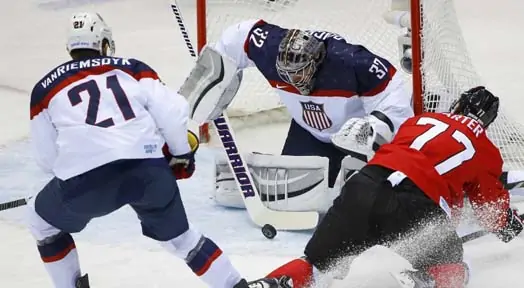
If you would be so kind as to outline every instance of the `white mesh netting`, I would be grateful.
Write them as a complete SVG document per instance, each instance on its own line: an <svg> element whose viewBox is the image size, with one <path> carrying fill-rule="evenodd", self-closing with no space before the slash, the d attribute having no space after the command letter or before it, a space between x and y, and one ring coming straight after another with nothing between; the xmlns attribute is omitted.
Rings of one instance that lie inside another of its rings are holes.
<svg viewBox="0 0 524 288"><path fill-rule="evenodd" d="M423 79L425 107L434 108L438 111L446 111L454 100L461 92L478 85L482 85L483 81L477 73L470 59L457 18L452 0L425 0L421 3L423 7L422 40L422 61L421 70ZM511 119L504 110L504 105L512 105L501 99L501 107L497 120L488 128L488 134L492 141L499 147L507 169L521 169L524 165L524 150L522 149L524 142L523 134L524 126ZM435 93L439 98L432 97Z"/></svg>
<svg viewBox="0 0 524 288"><path fill-rule="evenodd" d="M399 66L399 55L397 37L407 32L403 29L386 23L382 15L390 9L392 0L213 0L207 0L207 42L213 42L220 37L222 30L228 26L247 19L259 18L285 27L331 31L342 35L350 42L362 44L375 53L388 59L401 70ZM425 105L439 111L447 110L453 99L463 91L482 83L470 60L454 8L453 0L421 0L423 9L422 47L423 51L422 69ZM252 68L244 72L244 80L237 96L228 110L229 117L239 117L243 119L254 117L257 123L281 120L286 114L277 96L256 69ZM524 167L524 155L521 146L524 140L521 134L524 128L519 124L509 119L502 108L496 121L490 128L489 135L501 150L507 170ZM195 11L195 0L179 0L182 10ZM401 71L407 80L407 85L411 85L411 76ZM436 99L435 94L441 96Z"/></svg>

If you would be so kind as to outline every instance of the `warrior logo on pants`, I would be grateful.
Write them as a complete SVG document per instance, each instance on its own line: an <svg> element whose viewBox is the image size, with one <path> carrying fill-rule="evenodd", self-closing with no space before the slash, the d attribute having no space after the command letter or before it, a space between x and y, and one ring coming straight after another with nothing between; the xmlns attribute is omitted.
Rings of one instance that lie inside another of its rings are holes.
<svg viewBox="0 0 524 288"><path fill-rule="evenodd" d="M332 121L327 115L324 110L324 104L318 104L311 101L307 102L301 102L303 109L303 114L302 112L304 122L309 126L316 129L320 131L330 128L332 125Z"/></svg>

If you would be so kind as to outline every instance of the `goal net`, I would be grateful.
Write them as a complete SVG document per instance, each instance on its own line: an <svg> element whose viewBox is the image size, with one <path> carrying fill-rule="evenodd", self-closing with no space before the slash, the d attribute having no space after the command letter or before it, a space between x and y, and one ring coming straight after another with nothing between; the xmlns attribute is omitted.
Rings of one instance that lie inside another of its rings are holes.
<svg viewBox="0 0 524 288"><path fill-rule="evenodd" d="M324 30L337 33L343 36L350 42L364 45L373 52L387 59L396 66L406 79L406 83L414 88L415 94L414 105L415 110L447 111L451 103L463 91L483 83L472 64L460 29L452 0L263 0L177 0L184 14L196 12L199 45L216 41L227 26L249 19L262 19L284 27L317 30ZM255 67L244 71L244 78L240 90L228 110L228 115L233 119L241 119L243 123L255 123L262 126L264 121L272 122L289 119L278 97ZM524 166L524 153L521 147L524 140L521 135L524 127L509 118L503 107L508 104L502 100L502 107L497 120L489 129L488 135L500 149L505 161L506 169L517 169ZM413 22L413 52L420 51L420 62L413 62L414 74L407 73L400 70L400 57L404 52L399 50L398 37L407 33L413 11L415 16L420 15L420 23ZM385 20L384 13L394 15L388 18L400 23L396 26ZM409 1L413 3L411 10Z"/></svg>

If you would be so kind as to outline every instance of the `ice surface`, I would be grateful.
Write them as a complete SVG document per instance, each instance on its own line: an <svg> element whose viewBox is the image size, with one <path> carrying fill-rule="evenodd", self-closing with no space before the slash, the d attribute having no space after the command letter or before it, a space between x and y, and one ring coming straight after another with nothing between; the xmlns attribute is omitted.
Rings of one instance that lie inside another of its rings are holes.
<svg viewBox="0 0 524 288"><path fill-rule="evenodd" d="M0 139L0 203L35 194L49 180L35 165L30 156L27 140L29 99L28 94L35 82L49 69L68 59L64 47L64 29L70 13L76 10L98 10L114 28L118 54L142 59L156 69L167 83L177 87L191 67L191 60L177 30L166 1L160 0L91 0L45 0L17 1L13 0L2 4L0 19L3 40L0 44L0 120L2 124ZM138 221L130 209L124 208L107 217L95 220L76 237L83 269L90 273L94 287L204 287L182 263L162 250L155 242L141 236ZM273 267L300 254L311 232L281 232L271 241L263 237L259 229L253 226L243 210L226 209L215 206L209 195L213 188L211 169L213 153L203 146L197 156L197 171L192 179L179 182L190 220L219 244L245 276L251 278L262 276ZM521 91L521 84L524 44L519 32L524 23L524 4L517 0L482 1L462 0L456 2L460 20L474 63L490 88L503 98L506 107L516 119L523 122ZM23 226L23 207L0 212L0 234L2 241L0 248L0 287L50 287L50 283L40 262L36 248L28 232ZM521 275L524 264L524 241L518 239L508 244L500 243L493 235L465 244L466 256L471 263L473 274L470 287L524 287ZM278 152L285 134L286 125L253 129L237 133L241 147L262 152ZM194 19L186 16L190 31L194 31L193 27ZM371 276L375 265L368 264ZM76 7L69 9L62 8L73 3ZM92 7L81 4L94 3Z"/></svg>

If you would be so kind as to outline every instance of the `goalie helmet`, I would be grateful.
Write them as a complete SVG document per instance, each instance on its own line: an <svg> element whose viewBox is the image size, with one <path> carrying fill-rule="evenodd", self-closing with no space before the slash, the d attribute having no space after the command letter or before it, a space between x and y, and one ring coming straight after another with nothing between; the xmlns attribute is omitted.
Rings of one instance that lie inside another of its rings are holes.
<svg viewBox="0 0 524 288"><path fill-rule="evenodd" d="M498 113L499 103L499 98L495 96L483 86L479 86L462 93L459 99L455 100L451 106L450 113L459 114L470 117L478 121L486 128L496 119Z"/></svg>
<svg viewBox="0 0 524 288"><path fill-rule="evenodd" d="M68 52L70 53L75 50L80 49L94 50L105 56L113 56L115 52L115 44L112 37L112 30L98 13L82 13L72 14L66 47Z"/></svg>
<svg viewBox="0 0 524 288"><path fill-rule="evenodd" d="M278 55L276 63L276 68L281 79L297 88L302 95L309 95L313 88L314 76L326 53L326 49L324 43L305 31L295 29L291 29L287 33L279 45L278 51Z"/></svg>

